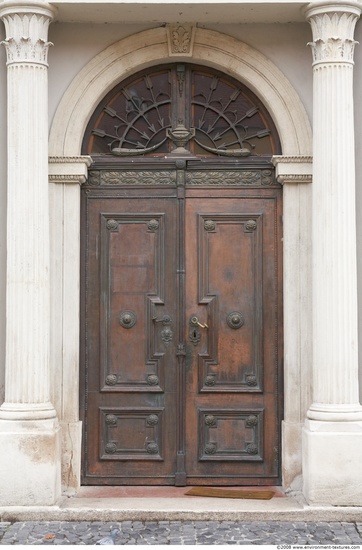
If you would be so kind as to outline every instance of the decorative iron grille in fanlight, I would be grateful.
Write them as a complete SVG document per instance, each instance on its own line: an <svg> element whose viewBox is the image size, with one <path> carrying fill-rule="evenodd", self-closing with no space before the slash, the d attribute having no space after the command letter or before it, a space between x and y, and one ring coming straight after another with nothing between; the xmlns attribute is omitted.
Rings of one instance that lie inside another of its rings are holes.
<svg viewBox="0 0 362 550"><path fill-rule="evenodd" d="M244 157L255 155L271 155L279 152L279 143L274 125L268 113L252 92L231 78L206 68L178 64L172 67L149 70L117 86L98 107L90 121L85 138L85 146L83 152L89 154L110 154L119 156L162 155L182 155Z"/></svg>

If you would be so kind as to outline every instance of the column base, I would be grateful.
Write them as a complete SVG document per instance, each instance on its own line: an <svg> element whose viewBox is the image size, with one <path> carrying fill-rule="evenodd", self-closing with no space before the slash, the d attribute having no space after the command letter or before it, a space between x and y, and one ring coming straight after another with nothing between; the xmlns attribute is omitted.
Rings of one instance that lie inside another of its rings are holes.
<svg viewBox="0 0 362 550"><path fill-rule="evenodd" d="M362 407L359 403L349 404L327 404L313 403L310 407L307 413L307 418L311 420L331 422L351 422L362 421Z"/></svg>
<svg viewBox="0 0 362 550"><path fill-rule="evenodd" d="M312 505L357 506L362 506L362 421L354 422L331 422L311 420L307 419L303 429L303 493L308 503Z"/></svg>
<svg viewBox="0 0 362 550"><path fill-rule="evenodd" d="M0 419L0 506L21 506L54 505L61 496L60 447L60 432L57 419L20 421Z"/></svg>
<svg viewBox="0 0 362 550"><path fill-rule="evenodd" d="M17 421L33 421L51 419L56 419L56 412L53 406L50 402L44 403L12 403L4 402L0 408L0 420Z"/></svg>

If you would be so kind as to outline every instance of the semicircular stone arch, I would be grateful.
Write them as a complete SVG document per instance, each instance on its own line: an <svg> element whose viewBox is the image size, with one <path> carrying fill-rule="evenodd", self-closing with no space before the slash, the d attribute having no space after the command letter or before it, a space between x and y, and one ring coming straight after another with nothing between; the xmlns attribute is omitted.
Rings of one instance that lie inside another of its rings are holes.
<svg viewBox="0 0 362 550"><path fill-rule="evenodd" d="M261 53L236 39L215 31L196 28L192 56L170 56L166 29L162 27L145 31L124 39L112 45L99 54L84 67L71 83L64 95L57 109L50 132L49 151L50 156L76 156L80 154L85 130L90 117L103 97L118 83L139 70L169 61L186 61L211 67L226 73L243 83L255 93L273 118L280 140L283 155L310 155L312 147L311 130L309 120L298 94L280 70Z"/></svg>

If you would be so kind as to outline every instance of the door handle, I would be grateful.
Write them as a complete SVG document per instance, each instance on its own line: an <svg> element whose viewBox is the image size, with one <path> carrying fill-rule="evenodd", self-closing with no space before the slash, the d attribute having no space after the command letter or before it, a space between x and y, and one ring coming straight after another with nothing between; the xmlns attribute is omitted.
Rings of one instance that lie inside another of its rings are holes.
<svg viewBox="0 0 362 550"><path fill-rule="evenodd" d="M172 320L170 316L165 314L163 317L159 318L156 316L157 317L152 317L152 321L156 323L158 322L162 322L163 325L167 325L172 323Z"/></svg>
<svg viewBox="0 0 362 550"><path fill-rule="evenodd" d="M196 316L192 316L190 319L190 324L194 326L199 326L199 327L208 329L208 326L205 322L204 324L200 323L198 317Z"/></svg>

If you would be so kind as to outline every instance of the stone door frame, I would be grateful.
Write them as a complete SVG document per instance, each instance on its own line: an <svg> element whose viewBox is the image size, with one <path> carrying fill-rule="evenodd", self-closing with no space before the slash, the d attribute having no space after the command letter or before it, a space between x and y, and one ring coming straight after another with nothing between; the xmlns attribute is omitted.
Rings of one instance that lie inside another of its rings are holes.
<svg viewBox="0 0 362 550"><path fill-rule="evenodd" d="M80 247L80 185L85 182L91 158L79 155L85 129L92 112L103 96L121 80L145 67L173 61L200 63L227 73L246 85L260 98L273 118L279 134L283 155L273 157L278 179L283 185L283 197L284 357L284 412L282 450L283 488L301 489L302 455L302 429L307 410L311 403L311 360L311 223L312 137L309 119L298 95L288 80L272 62L256 50L236 39L218 32L185 25L184 29L192 37L185 52L176 51L172 38L180 26L171 25L138 33L113 44L90 61L75 78L65 93L57 109L50 132L49 151L51 315L51 340L50 357L52 389L51 396L62 427L62 489L69 493L76 491L80 484L81 425L79 418L79 337Z"/></svg>

